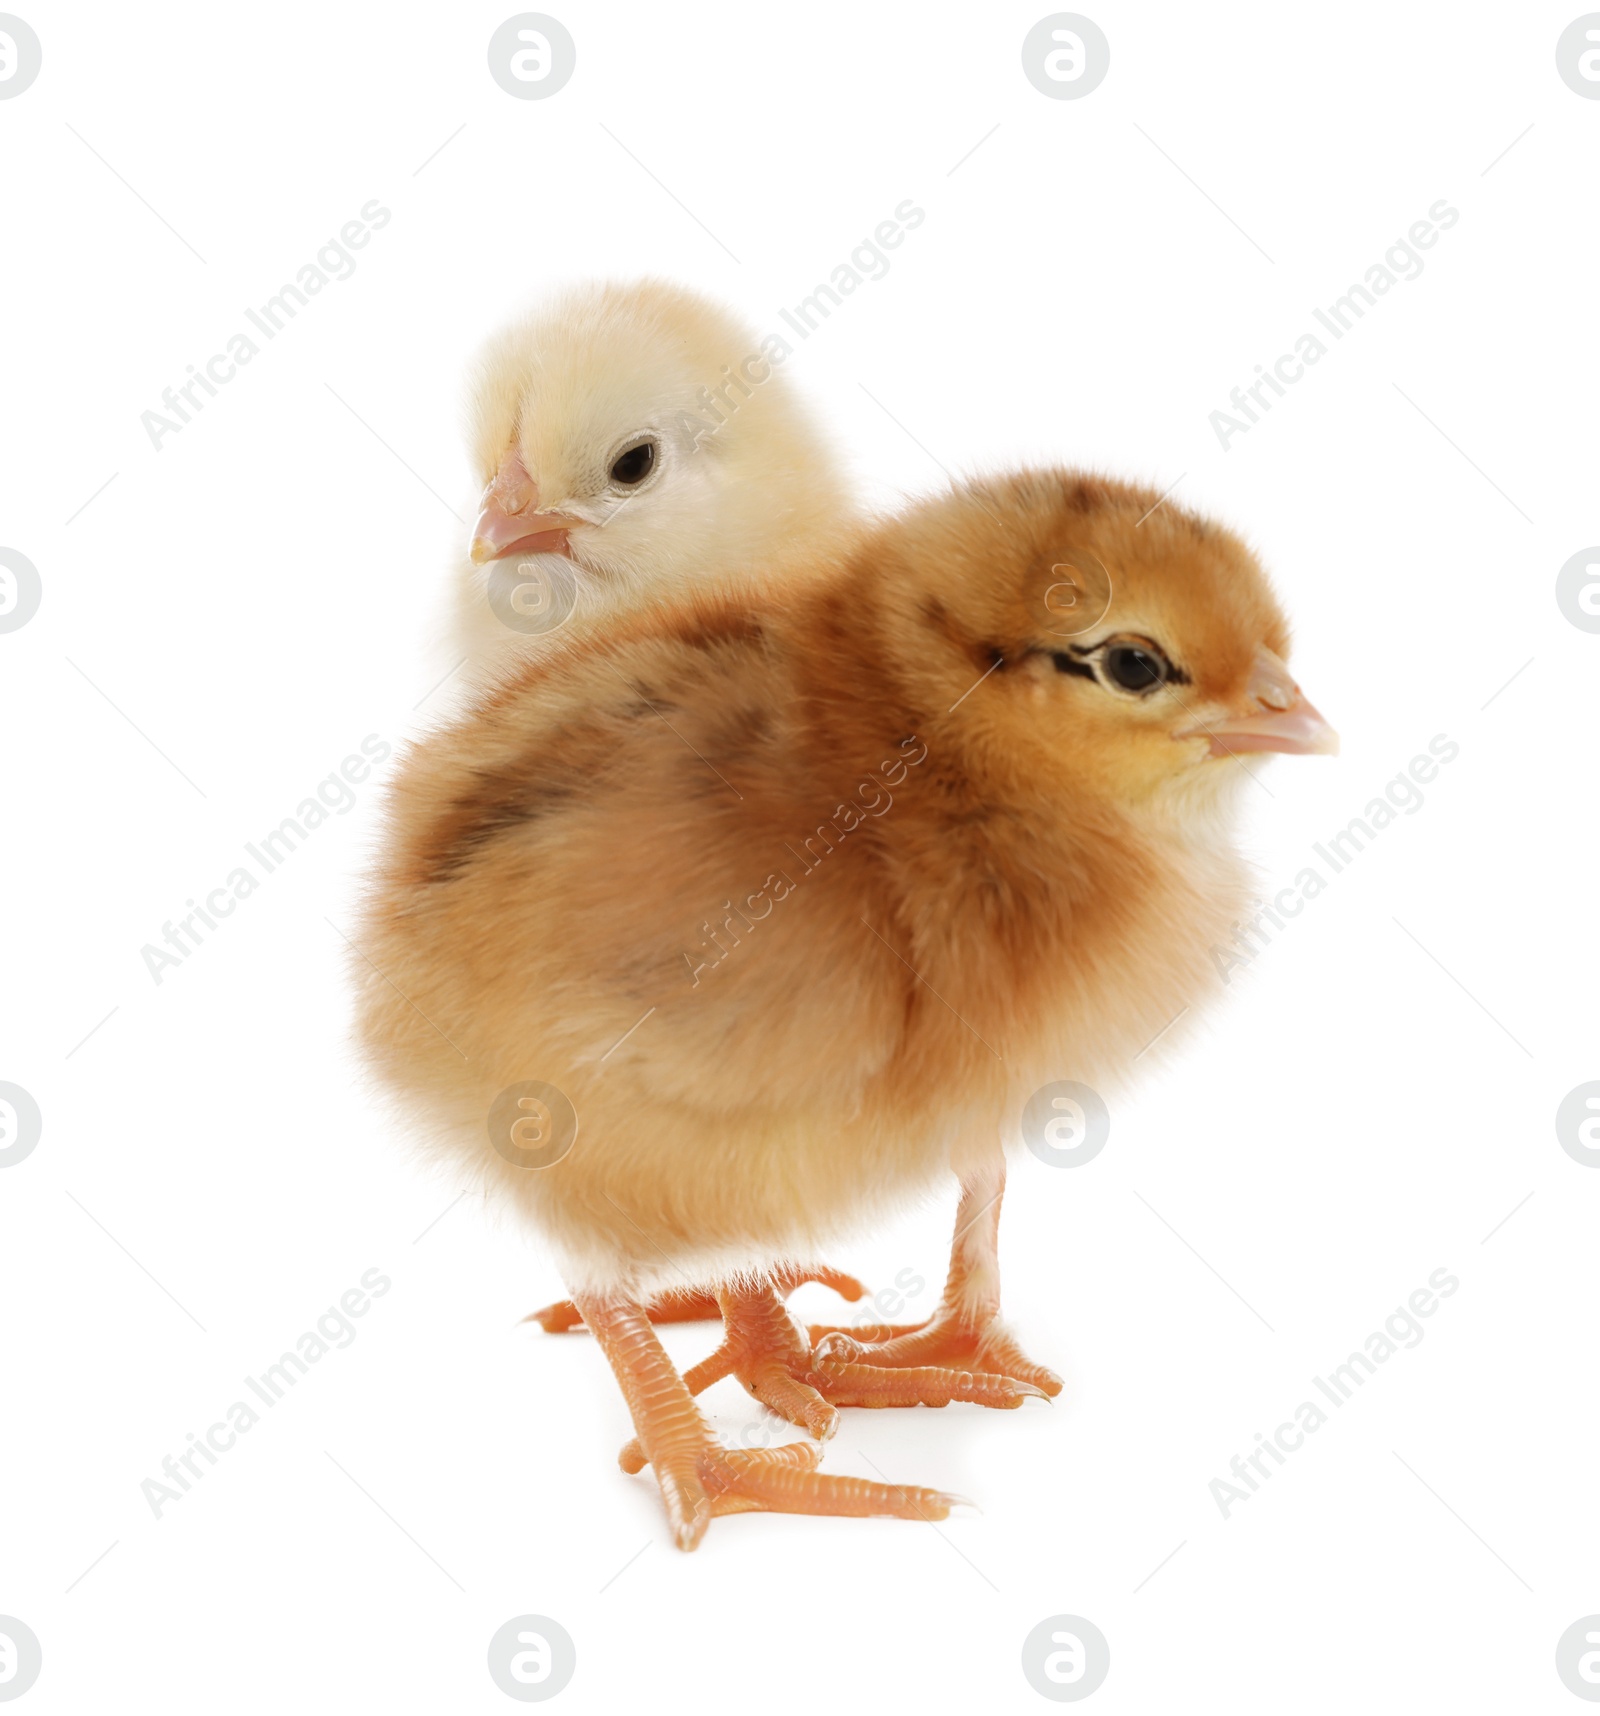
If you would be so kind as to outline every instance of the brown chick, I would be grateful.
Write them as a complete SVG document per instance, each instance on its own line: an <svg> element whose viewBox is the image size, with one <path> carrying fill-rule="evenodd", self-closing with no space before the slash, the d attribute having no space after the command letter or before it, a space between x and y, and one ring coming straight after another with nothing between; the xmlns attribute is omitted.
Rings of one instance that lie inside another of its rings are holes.
<svg viewBox="0 0 1600 1716"><path fill-rule="evenodd" d="M771 1276L926 1191L953 1167L965 1185L951 1303L933 1325L945 1348L1002 1341L995 1242L1003 1145L1017 1138L1023 1102L1047 1080L1117 1087L1149 1040L1218 987L1209 949L1242 911L1248 881L1229 834L1247 752L1331 750L1333 736L1284 668L1288 627L1260 569L1236 538L1145 491L1057 470L965 486L875 530L844 567L782 606L707 605L573 646L411 751L395 780L384 860L365 924L364 1031L372 1055L407 1103L517 1204L545 1236L622 1386L639 1439L624 1464L652 1463L679 1546L693 1548L713 1514L751 1509L944 1517L952 1497L818 1473L815 1444L737 1453L717 1447L641 1308L651 1292L716 1279L728 1334L718 1363L779 1412L825 1436L838 1406L967 1400L1010 1406L1042 1390L1021 1378L918 1362L925 1354L805 1339L775 1297Z"/></svg>

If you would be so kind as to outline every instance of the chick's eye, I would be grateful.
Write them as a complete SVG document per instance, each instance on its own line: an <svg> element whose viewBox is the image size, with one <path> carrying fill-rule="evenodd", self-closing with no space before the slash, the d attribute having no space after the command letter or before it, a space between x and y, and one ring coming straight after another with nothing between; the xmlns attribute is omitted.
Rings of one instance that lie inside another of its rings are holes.
<svg viewBox="0 0 1600 1716"><path fill-rule="evenodd" d="M624 486L635 486L644 480L654 468L656 450L654 441L646 440L622 453L611 467L610 476L613 481Z"/></svg>
<svg viewBox="0 0 1600 1716"><path fill-rule="evenodd" d="M1108 680L1121 690L1137 694L1146 692L1165 682L1169 676L1170 666L1160 652L1151 647L1128 644L1116 644L1106 649L1103 656L1103 669Z"/></svg>

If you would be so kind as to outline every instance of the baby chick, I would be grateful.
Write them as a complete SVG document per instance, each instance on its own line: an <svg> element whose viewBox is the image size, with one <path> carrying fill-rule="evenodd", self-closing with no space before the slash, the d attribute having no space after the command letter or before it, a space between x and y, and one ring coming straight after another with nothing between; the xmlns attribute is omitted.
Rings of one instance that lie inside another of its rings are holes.
<svg viewBox="0 0 1600 1716"><path fill-rule="evenodd" d="M940 1354L1004 1346L994 1242L1003 1144L1016 1141L1023 1104L1044 1083L1064 1077L1114 1089L1155 1034L1198 1011L1219 984L1208 947L1226 938L1249 887L1229 831L1248 753L1331 751L1334 736L1288 674L1286 622L1257 563L1235 537L1144 490L1050 469L966 486L873 530L845 566L778 603L701 601L570 645L413 749L399 770L363 941L363 1031L376 1064L446 1145L479 1165L542 1231L623 1389L638 1437L624 1465L652 1464L679 1547L694 1548L714 1514L752 1509L943 1518L954 1497L819 1473L817 1443L739 1452L718 1447L644 1313L651 1292L716 1279L727 1335L716 1363L777 1411L823 1436L838 1405L974 1400L1004 1406L1044 1391L1017 1376L953 1368L920 1352L807 1340L776 1298L772 1275L924 1192L953 1167L965 1186L951 1301L931 1327Z"/></svg>
<svg viewBox="0 0 1600 1716"><path fill-rule="evenodd" d="M665 281L646 281L571 289L492 338L479 359L471 411L472 456L484 488L469 551L457 567L454 589L457 654L466 656L480 680L540 650L555 633L581 631L653 603L670 604L692 593L778 583L803 544L805 565L816 566L818 544L856 511L845 477L780 368L784 350L708 300Z"/></svg>

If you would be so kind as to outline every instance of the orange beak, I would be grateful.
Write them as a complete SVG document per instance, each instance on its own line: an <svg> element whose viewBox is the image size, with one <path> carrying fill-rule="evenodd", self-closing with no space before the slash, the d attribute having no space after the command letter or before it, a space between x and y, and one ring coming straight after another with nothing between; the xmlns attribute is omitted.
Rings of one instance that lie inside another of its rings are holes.
<svg viewBox="0 0 1600 1716"><path fill-rule="evenodd" d="M1213 758L1257 752L1336 755L1339 749L1338 735L1304 695L1279 657L1264 647L1257 652L1248 689L1248 708L1213 722L1198 724L1174 735L1178 738L1208 737Z"/></svg>
<svg viewBox="0 0 1600 1716"><path fill-rule="evenodd" d="M469 551L472 562L481 563L521 553L541 552L570 554L567 532L584 521L554 512L538 511L538 489L526 469L519 450L514 446L485 490Z"/></svg>

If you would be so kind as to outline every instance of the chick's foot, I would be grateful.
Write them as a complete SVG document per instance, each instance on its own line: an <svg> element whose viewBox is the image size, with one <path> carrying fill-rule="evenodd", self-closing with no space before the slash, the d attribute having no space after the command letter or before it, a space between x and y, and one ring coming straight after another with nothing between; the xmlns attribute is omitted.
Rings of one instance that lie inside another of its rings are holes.
<svg viewBox="0 0 1600 1716"><path fill-rule="evenodd" d="M890 1517L931 1522L947 1518L954 1506L971 1506L960 1497L926 1487L877 1483L863 1479L823 1474L817 1470L823 1451L816 1442L794 1442L773 1448L726 1449L708 1441L696 1468L709 1503L711 1517L741 1512L760 1511L852 1517ZM648 1464L636 1440L624 1450L623 1469L635 1473Z"/></svg>
<svg viewBox="0 0 1600 1716"><path fill-rule="evenodd" d="M1054 1371L1029 1359L998 1318L974 1322L962 1310L943 1307L927 1324L894 1330L881 1340L882 1330L811 1327L814 1362L825 1367L860 1365L897 1369L913 1374L928 1366L956 1367L989 1374L1024 1385L1029 1392L1053 1398L1062 1391L1062 1379Z"/></svg>
<svg viewBox="0 0 1600 1716"><path fill-rule="evenodd" d="M718 1319L722 1313L714 1290L671 1289L648 1301L645 1308L650 1322L660 1324ZM774 1283L784 1297L802 1284L817 1282L832 1289L849 1302L858 1302L866 1293L865 1285L851 1275L825 1266L809 1268L787 1267L773 1272ZM524 1321L537 1321L547 1333L564 1333L582 1326L583 1320L575 1302L568 1300L557 1301L530 1314Z"/></svg>
<svg viewBox="0 0 1600 1716"><path fill-rule="evenodd" d="M838 1427L838 1407L892 1408L965 1402L997 1409L1016 1409L1028 1397L1042 1397L1046 1391L1026 1379L940 1364L904 1364L888 1367L860 1360L848 1352L818 1356L772 1286L723 1290L720 1299L725 1328L724 1340L714 1353L684 1374L685 1387L694 1396L730 1374L773 1413L804 1429L819 1441L830 1439ZM635 1469L643 1454L637 1441L622 1450L624 1469Z"/></svg>
<svg viewBox="0 0 1600 1716"><path fill-rule="evenodd" d="M943 1520L962 1499L930 1488L885 1484L818 1472L821 1449L805 1442L773 1449L735 1450L721 1448L713 1439L683 1380L675 1371L641 1305L624 1300L586 1298L580 1302L584 1321L593 1330L621 1386L639 1437L623 1452L622 1467L631 1473L652 1465L678 1548L695 1549L713 1517L733 1512L760 1511L856 1517L884 1516L916 1520Z"/></svg>
<svg viewBox="0 0 1600 1716"><path fill-rule="evenodd" d="M905 1369L911 1375L928 1366L958 1367L1008 1378L1052 1399L1063 1390L1061 1377L1027 1357L1000 1319L998 1228L1004 1185L1003 1168L997 1162L963 1178L947 1283L935 1316L923 1324L856 1327L813 1326L808 1330L815 1364L826 1369L854 1365Z"/></svg>

